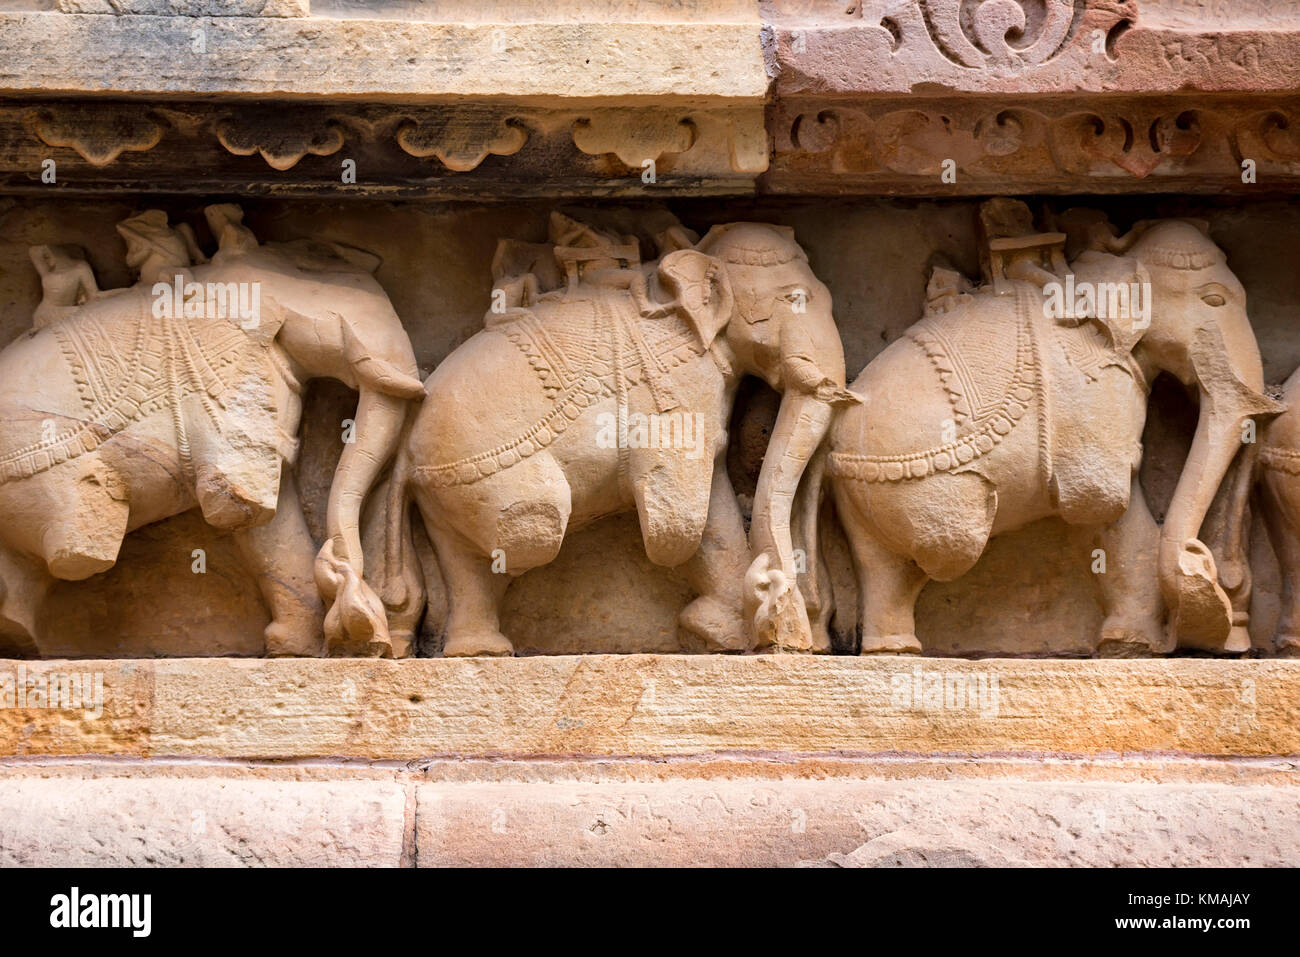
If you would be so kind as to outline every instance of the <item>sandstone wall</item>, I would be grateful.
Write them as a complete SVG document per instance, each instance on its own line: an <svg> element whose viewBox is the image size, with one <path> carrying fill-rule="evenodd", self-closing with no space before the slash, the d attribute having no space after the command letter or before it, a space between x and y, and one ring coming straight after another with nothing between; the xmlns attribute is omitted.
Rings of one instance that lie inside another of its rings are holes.
<svg viewBox="0 0 1300 957"><path fill-rule="evenodd" d="M1256 506L1249 526L1250 648L1229 657L1187 652L1135 661L1092 660L1104 611L1089 539L1052 517L996 537L970 573L920 592L915 625L927 657L857 657L857 585L840 525L824 514L834 604L833 655L706 654L676 619L693 594L683 574L648 561L635 513L612 516L567 537L557 559L511 584L501 614L517 658L441 658L448 593L425 532L414 531L429 599L412 659L264 659L269 610L233 539L190 510L128 534L115 567L82 581L58 581L45 604L48 661L0 659L0 865L233 865L1296 866L1299 842L1300 662L1276 656L1285 597L1280 565ZM148 208L188 225L208 254L218 246L203 209L235 201L261 243L322 239L378 255L377 277L409 337L422 378L484 326L498 239L546 242L552 209L628 231L639 217L670 213L695 232L738 220L788 225L830 293L850 379L922 316L932 267L944 262L972 280L981 273L980 205L993 196L1023 199L1042 228L1072 206L1102 210L1120 232L1145 219L1200 218L1244 288L1267 383L1279 386L1300 364L1296 238L1300 233L1300 12L1290 2L1194 0L910 0L889 4L827 0L453 0L0 0L0 346L23 342L44 292L30 246L81 245L102 290L136 282L117 224ZM327 498L357 393L324 378L307 389L295 483L314 545L325 544ZM1196 398L1167 374L1153 383L1139 477L1157 522L1165 518L1197 425ZM747 521L780 397L753 378L740 386L726 468ZM103 690L94 701L57 705L47 691L73 675ZM372 502L365 517L367 562L382 552L382 510Z"/></svg>

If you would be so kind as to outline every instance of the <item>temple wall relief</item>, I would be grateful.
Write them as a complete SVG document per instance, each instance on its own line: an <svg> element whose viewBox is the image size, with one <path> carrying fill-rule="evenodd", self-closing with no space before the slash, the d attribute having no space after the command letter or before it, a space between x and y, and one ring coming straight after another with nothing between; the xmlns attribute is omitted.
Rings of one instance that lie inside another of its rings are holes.
<svg viewBox="0 0 1300 957"><path fill-rule="evenodd" d="M568 243L617 244L632 233L644 262L613 264L613 274L641 272L658 282L654 263L676 244L697 243L712 227L743 219L791 229L811 274L789 285L825 283L849 381L890 347L914 353L923 364L896 383L885 381L878 404L907 435L931 429L938 448L946 420L957 440L967 427L961 399L942 402L952 413L908 424L901 412L938 387L927 368L942 351L923 331L947 311L943 282L979 286L988 240L978 200L910 204L865 199L831 205L809 200L768 200L756 203L684 200L597 209L583 203L563 207L574 223L596 223L587 238L557 237L553 202L494 206L245 202L241 230L268 249L306 239L374 256L374 279L396 313L415 360L403 373L423 380L489 323L503 343L512 337L493 312L493 289L517 289L523 272L533 277L533 292L515 292L510 309L522 308L525 295L555 300L566 316L564 266L504 263L498 248L545 250ZM269 607L235 532L180 506L126 535L117 563L81 581L55 580L49 594L48 655L266 654ZM679 560L651 561L634 492L623 513L586 517L508 587L500 602L500 629L518 652L701 651L753 647L754 637L687 627L679 616L700 594ZM1110 513L1063 521L1047 506L1041 516L993 537L985 549L947 547L934 562L959 554L962 574L921 584L914 632L927 654L1091 655L1107 625L1106 573L1095 573L1096 528ZM5 336L13 340L47 317L60 294L74 307L81 277L62 293L58 277L91 272L97 296L141 281L128 225L139 206L99 201L9 201L4 211ZM1087 203L1110 221L1115 237L1145 219L1202 219L1248 299L1249 330L1260 346L1263 381L1280 386L1300 359L1287 303L1297 293L1282 239L1296 223L1293 208L1281 199L1230 205L1209 200L1130 199ZM329 494L349 425L357 425L357 379L328 373L303 387L300 437L289 470L313 556L329 541ZM1172 372L1151 367L1149 413L1140 424L1141 458L1127 446L1115 454L1140 461L1139 484L1155 522L1164 521L1196 429L1198 399ZM710 429L730 426L722 463L746 527L751 522L767 442L780 408L780 394L753 374L732 382L734 410L712 410ZM860 588L842 516L822 506L823 589L811 627L842 652L856 648ZM1284 605L1277 558L1256 499L1243 540L1253 580L1241 611L1253 653L1270 654ZM441 652L449 597L423 523L414 511L413 549L428 612L399 624L398 654ZM479 384L473 377L441 394L426 415L455 415L463 394L480 406L517 375L551 375L525 333L510 347L528 369ZM164 203L170 224L196 237L194 255L219 258L222 247L202 203ZM364 527L376 612L385 543L382 473L368 492ZM1093 420L1068 397L1057 408L1066 460L1074 437ZM1036 235L1080 204L1048 199L1034 205ZM1014 325L1014 297L998 296L989 330ZM705 351L685 319L659 318L680 324L675 334L695 360ZM990 394L1000 388L968 378L988 363L974 356L953 375ZM836 419L872 417L871 402L836 404ZM733 556L732 598L739 596L750 559ZM1263 475L1285 470L1284 451L1264 452ZM580 259L576 287L586 288L603 271ZM503 427L482 450L466 439L465 456L493 448L515 434ZM426 466L453 465L456 458L436 443ZM833 454L829 484L871 488L873 484L837 477ZM521 434L547 417L539 413L510 423ZM1006 341L1007 377L1016 378L1015 341ZM999 399L981 395L970 429ZM574 385L557 372L546 402ZM335 640L335 653L366 653L366 645ZM308 642L297 651L325 652L324 634ZM1147 653L1172 650L1162 631ZM953 334L988 338L968 323ZM160 581L163 600L141 603ZM847 448L838 457L870 456L870 450ZM533 318L541 329L571 319ZM33 247L47 247L43 276ZM559 361L583 365L582 348ZM1101 334L1087 322L1071 336ZM196 549L204 555L203 572L194 572ZM675 365L656 375L675 383ZM339 260L331 267L346 272L360 268ZM1086 354L1095 342L1063 347ZM430 482L434 503L446 483ZM347 366L341 331L337 359ZM612 395L612 370L601 390ZM83 264L67 247L85 249Z"/></svg>

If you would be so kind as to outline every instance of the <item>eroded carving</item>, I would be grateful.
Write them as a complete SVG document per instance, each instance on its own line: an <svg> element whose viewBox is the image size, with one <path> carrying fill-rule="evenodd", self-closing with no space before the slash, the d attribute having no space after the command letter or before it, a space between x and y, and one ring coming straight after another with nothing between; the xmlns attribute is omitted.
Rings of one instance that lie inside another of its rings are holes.
<svg viewBox="0 0 1300 957"><path fill-rule="evenodd" d="M72 148L90 164L101 167L110 164L126 151L146 151L155 147L163 136L164 124L148 110L123 108L107 109L90 105L64 105L56 111L48 110L37 112L32 126L40 139L50 146Z"/></svg>
<svg viewBox="0 0 1300 957"><path fill-rule="evenodd" d="M428 394L399 457L390 496L389 561L383 591L389 602L410 601L409 545L400 542L408 498L417 503L449 590L444 655L512 654L513 644L500 630L499 605L508 581L555 558L566 534L612 512L636 511L647 556L658 565L680 568L698 596L679 616L680 626L717 651L773 646L796 650L828 650L829 600L796 564L791 525L802 474L818 448L836 406L857 401L844 390L843 357L828 290L813 275L790 229L748 222L716 227L701 240L669 217L645 218L634 236L555 213L546 245L502 243L495 265L500 309L488 312L484 329L445 359L426 383ZM749 544L725 466L724 443L736 383L744 373L761 377L784 395L756 494Z"/></svg>
<svg viewBox="0 0 1300 957"><path fill-rule="evenodd" d="M407 153L420 158L435 156L448 168L454 171L463 172L475 169L490 155L508 156L518 152L528 139L528 131L519 120L512 118L501 119L495 117L483 120L457 113L437 121L407 121L399 127L396 137L399 144Z"/></svg>
<svg viewBox="0 0 1300 957"><path fill-rule="evenodd" d="M197 506L211 526L233 531L273 615L265 635L268 654L310 655L330 651L389 655L404 636L389 638L384 606L364 583L359 523L363 499L395 448L409 400L423 395L411 346L384 292L372 276L373 258L344 246L307 241L262 245L245 225L238 206L208 206L205 217L220 246L209 261L187 227L173 227L161 211L146 211L119 224L136 284L102 291L76 248L43 246L32 250L45 292L33 331L0 352L0 417L7 423L0 448L0 632L21 650L41 651L41 599L55 579L80 580L113 566L126 533ZM316 376L333 377L360 391L352 442L346 442L329 495L328 540L317 556L286 469L296 460L303 383Z"/></svg>
<svg viewBox="0 0 1300 957"><path fill-rule="evenodd" d="M696 129L690 119L661 112L653 112L643 115L620 113L598 113L576 119L573 126L573 141L585 154L598 155L613 154L627 167L639 170L646 160L655 161L668 154L684 153L692 147L696 138Z"/></svg>
<svg viewBox="0 0 1300 957"><path fill-rule="evenodd" d="M327 121L320 126L285 119L282 114L271 116L252 116L222 120L216 126L216 134L222 145L231 153L242 156L258 154L275 170L289 170L308 154L326 156L336 153L344 143L343 131L337 122Z"/></svg>
<svg viewBox="0 0 1300 957"><path fill-rule="evenodd" d="M1237 580L1222 580L1212 550L1197 537L1221 484L1243 448L1241 428L1248 419L1266 422L1284 408L1265 394L1260 356L1246 313L1244 290L1202 224L1180 220L1147 222L1119 238L1098 215L1075 211L1060 218L1064 232L1022 233L1031 222L1026 206L1004 200L984 205L986 273L980 286L955 280L951 269L932 277L928 314L869 364L851 387L864 403L845 410L831 429L828 473L859 577L861 653L921 651L913 621L914 601L927 580L953 580L972 568L992 536L1049 514L1094 530L1103 553L1119 574L1098 574L1106 615L1098 642L1100 653L1126 655L1170 651L1177 645L1235 653L1249 648ZM1136 480L1149 382L1164 370L1195 386L1200 396L1200 426L1163 526L1155 525ZM1062 251L1068 235L1073 256L1067 263Z"/></svg>

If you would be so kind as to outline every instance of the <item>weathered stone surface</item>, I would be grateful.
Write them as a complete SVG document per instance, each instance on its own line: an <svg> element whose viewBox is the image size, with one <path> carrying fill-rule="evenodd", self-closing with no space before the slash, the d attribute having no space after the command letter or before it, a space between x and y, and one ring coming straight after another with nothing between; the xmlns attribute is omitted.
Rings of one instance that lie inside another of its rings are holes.
<svg viewBox="0 0 1300 957"><path fill-rule="evenodd" d="M105 700L99 720L71 710L0 708L0 752L9 755L177 755L255 758L352 756L405 760L442 755L693 755L722 752L805 754L1103 754L1175 752L1205 755L1300 755L1300 662L1189 659L1065 661L766 656L587 656L508 659L322 660L170 660L126 662L25 662L30 681L53 672L103 671ZM3 662L0 674L16 672L20 662Z"/></svg>
<svg viewBox="0 0 1300 957"><path fill-rule="evenodd" d="M149 761L0 762L0 866L454 866L1026 866L1295 866L1300 860L1300 786L1294 767L1238 761L937 762L920 760L779 762L717 759L703 762L623 761L437 761L398 768L323 761L295 765Z"/></svg>
<svg viewBox="0 0 1300 957"><path fill-rule="evenodd" d="M394 783L342 781L312 782L211 779L177 780L145 773L134 776L40 779L33 776L0 779L0 866L397 866L403 857L404 788Z"/></svg>
<svg viewBox="0 0 1300 957"><path fill-rule="evenodd" d="M265 17L115 17L50 12L0 13L0 93L72 93L282 95L368 96L384 100L422 101L462 97L630 102L668 96L697 103L713 100L762 102L767 87L756 12L750 22L645 22L606 20L578 24L558 22L443 23L379 20Z"/></svg>
<svg viewBox="0 0 1300 957"><path fill-rule="evenodd" d="M863 94L936 92L1042 94L1082 91L1098 93L1250 90L1293 90L1300 79L1295 52L1300 46L1300 16L1287 0L1262 0L1230 5L1173 0L1037 4L1016 0L980 17L959 0L909 0L888 4L842 4L818 0L774 0L764 11L770 29L769 55L776 61L777 96L844 91Z"/></svg>
<svg viewBox="0 0 1300 957"><path fill-rule="evenodd" d="M1245 788L1148 784L1061 784L1040 782L802 781L736 780L714 782L680 781L636 785L514 784L423 785L418 794L417 842L419 866L787 866L796 864L850 867L947 866L1296 866L1300 792L1292 787Z"/></svg>
<svg viewBox="0 0 1300 957"><path fill-rule="evenodd" d="M57 0L58 8L65 13L84 14L206 17L248 17L253 16L276 17L303 17L311 15L311 0Z"/></svg>

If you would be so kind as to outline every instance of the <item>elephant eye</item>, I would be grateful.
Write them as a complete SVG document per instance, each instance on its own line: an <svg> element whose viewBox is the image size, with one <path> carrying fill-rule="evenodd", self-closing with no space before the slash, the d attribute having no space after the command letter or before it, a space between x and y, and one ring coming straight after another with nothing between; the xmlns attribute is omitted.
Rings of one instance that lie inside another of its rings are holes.
<svg viewBox="0 0 1300 957"><path fill-rule="evenodd" d="M1216 284L1204 289L1201 293L1202 302L1212 307L1220 307L1225 305L1227 301L1227 291Z"/></svg>

